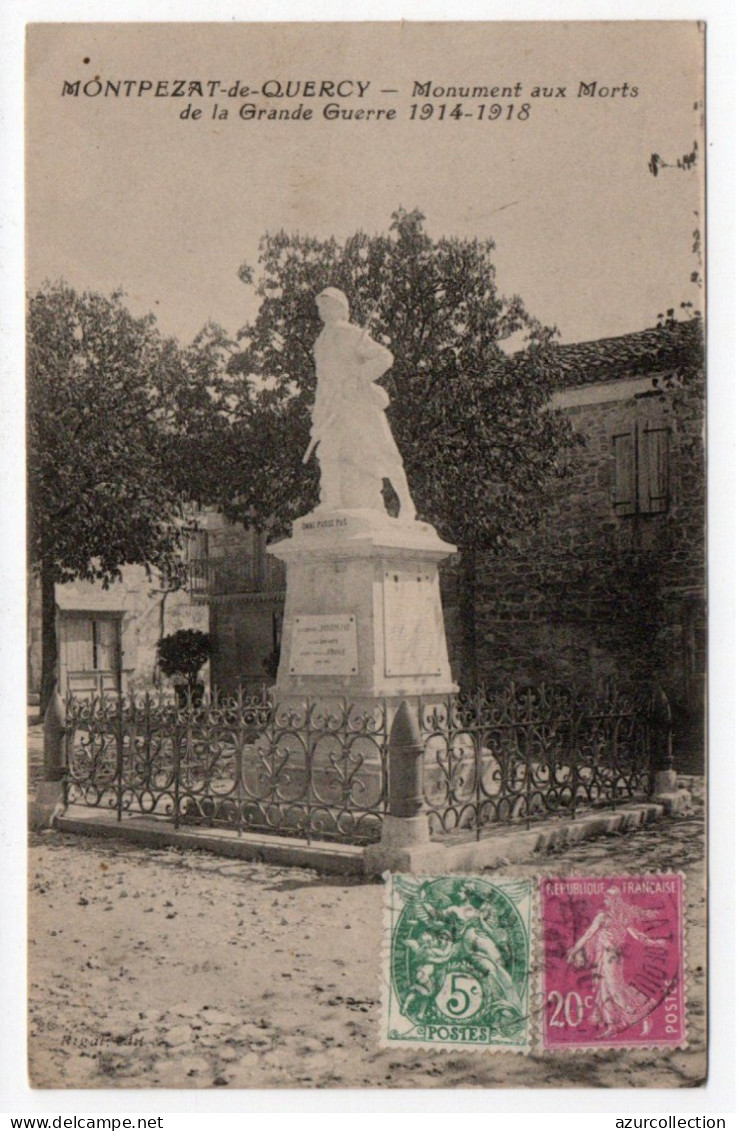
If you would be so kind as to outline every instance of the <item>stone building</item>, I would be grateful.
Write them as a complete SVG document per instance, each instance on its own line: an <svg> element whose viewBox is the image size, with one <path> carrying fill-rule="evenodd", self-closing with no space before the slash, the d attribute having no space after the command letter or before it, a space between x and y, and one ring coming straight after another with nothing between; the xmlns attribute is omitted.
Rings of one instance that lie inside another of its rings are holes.
<svg viewBox="0 0 737 1131"><path fill-rule="evenodd" d="M673 714L675 756L681 769L699 769L703 755L706 658L705 548L705 454L701 324L694 320L614 338L557 347L554 404L565 411L583 443L570 458L567 474L553 483L544 502L542 522L496 560L487 560L478 577L476 634L479 670L488 683L558 681L579 683L609 678L658 682L669 697ZM458 657L458 629L455 612L455 576L444 579L451 652Z"/></svg>
<svg viewBox="0 0 737 1131"><path fill-rule="evenodd" d="M192 530L185 552L189 560L187 581L183 587L174 589L154 570L149 578L143 566L123 566L121 580L106 589L100 584L79 580L56 586L57 636L59 663L59 686L63 695L70 691L80 697L115 690L132 691L156 688L162 682L157 667L156 646L159 639L182 628L191 628L209 632L209 609L194 597L199 571L191 562L200 562L204 536L202 532ZM41 680L41 598L39 581L31 575L28 585L28 670L27 674L29 702L38 702Z"/></svg>

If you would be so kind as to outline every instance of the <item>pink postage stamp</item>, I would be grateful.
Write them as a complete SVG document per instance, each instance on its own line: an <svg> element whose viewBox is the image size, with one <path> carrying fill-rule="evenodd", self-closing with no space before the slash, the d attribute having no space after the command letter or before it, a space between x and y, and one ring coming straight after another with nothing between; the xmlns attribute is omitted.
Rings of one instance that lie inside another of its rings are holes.
<svg viewBox="0 0 737 1131"><path fill-rule="evenodd" d="M549 1050L651 1046L678 1047L686 1044L686 1002L684 980L683 876L677 874L631 876L543 878L541 884L543 975L543 1047Z"/></svg>

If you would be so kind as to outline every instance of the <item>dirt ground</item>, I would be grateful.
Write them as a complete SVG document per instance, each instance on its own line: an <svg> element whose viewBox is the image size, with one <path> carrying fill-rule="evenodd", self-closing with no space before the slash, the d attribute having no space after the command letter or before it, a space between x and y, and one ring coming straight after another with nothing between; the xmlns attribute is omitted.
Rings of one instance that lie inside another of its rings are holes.
<svg viewBox="0 0 737 1131"><path fill-rule="evenodd" d="M382 884L321 876L311 871L235 861L195 851L145 849L119 842L49 832L32 835L30 849L30 1068L32 1085L43 1088L486 1087L694 1087L705 1077L705 898L702 814L698 811L628 835L609 836L507 869L504 873L528 876L683 870L687 876L689 1047L686 1051L621 1050L559 1056L383 1050L378 1049Z"/></svg>

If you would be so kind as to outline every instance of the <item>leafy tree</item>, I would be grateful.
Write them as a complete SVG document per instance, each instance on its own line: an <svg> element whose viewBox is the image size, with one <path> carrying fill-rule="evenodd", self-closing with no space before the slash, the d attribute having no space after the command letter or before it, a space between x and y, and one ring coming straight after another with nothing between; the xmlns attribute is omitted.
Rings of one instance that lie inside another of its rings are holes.
<svg viewBox="0 0 737 1131"><path fill-rule="evenodd" d="M241 350L230 360L232 424L229 446L221 455L221 503L228 516L276 536L317 503L317 461L304 468L301 461L309 440L310 410L315 390L313 346L320 328L314 297L328 284L346 292L354 319L391 345L395 364L381 381L390 396L389 423L403 457L418 514L461 548L460 614L464 640L462 662L464 683L475 683L475 594L478 556L497 552L541 514L544 485L558 467L558 451L573 441L564 417L547 409L552 384L545 361L554 334L529 315L519 297L503 298L497 288L491 239L429 238L421 212L396 211L388 234L371 236L360 231L342 243L280 232L262 237L256 293L262 302L255 320L240 332ZM514 336L523 337L525 346L509 357L499 343ZM247 265L240 272L244 283L254 284L255 272Z"/></svg>
<svg viewBox="0 0 737 1131"><path fill-rule="evenodd" d="M212 432L214 415L208 390L216 362L211 344L198 344L187 350L159 335L152 316L135 319L121 302L121 294L78 293L65 283L46 284L29 299L27 330L27 419L30 564L40 577L42 604L42 711L53 688L57 662L54 585L77 577L109 584L129 562L173 569L176 565L184 493L197 494L195 454L199 428L207 415Z"/></svg>

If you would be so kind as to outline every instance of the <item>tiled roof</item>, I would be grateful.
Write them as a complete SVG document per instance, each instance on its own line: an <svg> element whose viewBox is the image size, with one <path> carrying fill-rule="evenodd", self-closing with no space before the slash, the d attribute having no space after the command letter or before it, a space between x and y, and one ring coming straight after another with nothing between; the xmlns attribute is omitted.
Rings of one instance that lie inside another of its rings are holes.
<svg viewBox="0 0 737 1131"><path fill-rule="evenodd" d="M667 326L651 328L618 337L553 346L550 356L555 384L559 389L672 371L685 364L693 364L693 359L702 355L703 328L699 319L692 319Z"/></svg>

